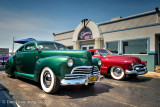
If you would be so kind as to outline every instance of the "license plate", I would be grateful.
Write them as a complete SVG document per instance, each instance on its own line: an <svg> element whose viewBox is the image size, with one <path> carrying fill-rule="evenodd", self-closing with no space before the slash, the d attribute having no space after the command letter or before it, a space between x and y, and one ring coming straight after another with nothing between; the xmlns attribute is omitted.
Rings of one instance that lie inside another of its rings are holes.
<svg viewBox="0 0 160 107"><path fill-rule="evenodd" d="M90 82L97 81L97 80L96 76L92 76L94 77L89 77L89 80Z"/></svg>

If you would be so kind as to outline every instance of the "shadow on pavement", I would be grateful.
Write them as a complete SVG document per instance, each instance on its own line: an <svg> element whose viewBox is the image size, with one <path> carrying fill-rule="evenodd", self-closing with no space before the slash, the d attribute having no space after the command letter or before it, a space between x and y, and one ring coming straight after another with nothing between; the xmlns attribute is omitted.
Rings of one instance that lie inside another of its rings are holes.
<svg viewBox="0 0 160 107"><path fill-rule="evenodd" d="M125 81L130 82L136 82L134 83L142 82L146 82L152 80L154 78L150 77L138 76L134 78L132 77L127 76L124 80L120 80L120 81L124 81L125 83ZM105 75L105 78L108 79L114 80L113 78L109 75ZM115 80L116 81L117 81L119 80Z"/></svg>
<svg viewBox="0 0 160 107"><path fill-rule="evenodd" d="M127 77L126 77L124 81L132 82L136 83L141 82L146 82L151 80L153 78L149 77L147 77L139 76L135 78Z"/></svg>
<svg viewBox="0 0 160 107"><path fill-rule="evenodd" d="M99 94L109 92L110 89L115 88L109 85L99 83L95 83L95 85L93 86L86 86L82 85L74 86L61 86L60 88L54 95L62 96L66 96L66 95L71 97L70 99L80 98L92 96L97 96Z"/></svg>
<svg viewBox="0 0 160 107"><path fill-rule="evenodd" d="M18 76L14 77L14 78L19 80L23 82L25 82L29 84L34 85L40 88L41 88L40 84L32 80L26 79L27 78L17 77Z"/></svg>
<svg viewBox="0 0 160 107"><path fill-rule="evenodd" d="M86 86L82 85L72 86L60 86L59 90L55 93L52 95L62 96L66 96L66 95L71 97L72 98L81 98L91 96L97 96L99 94L109 92L110 89L115 88L109 85L99 83L95 83L95 85L93 86ZM34 81L19 77L16 78L19 79L21 81L28 83L32 85L34 85L40 88L42 90L43 93L43 90L41 88L40 84L35 82Z"/></svg>
<svg viewBox="0 0 160 107"><path fill-rule="evenodd" d="M0 85L0 107L17 107L17 106L12 97L9 93L8 89L6 88L1 84Z"/></svg>

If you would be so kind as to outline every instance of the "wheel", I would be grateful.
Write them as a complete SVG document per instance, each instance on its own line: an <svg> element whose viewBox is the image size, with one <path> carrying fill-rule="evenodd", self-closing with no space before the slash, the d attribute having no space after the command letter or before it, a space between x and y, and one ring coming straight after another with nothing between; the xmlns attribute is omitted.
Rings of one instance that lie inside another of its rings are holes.
<svg viewBox="0 0 160 107"><path fill-rule="evenodd" d="M40 83L43 90L47 93L53 93L57 91L59 89L60 83L59 79L58 79L54 73L49 67L45 67L42 71L40 77Z"/></svg>
<svg viewBox="0 0 160 107"><path fill-rule="evenodd" d="M135 74L131 74L133 75L127 75L131 78L135 78L139 75Z"/></svg>
<svg viewBox="0 0 160 107"><path fill-rule="evenodd" d="M120 67L112 67L110 72L113 79L120 80L122 80L126 77L125 76L123 69Z"/></svg>

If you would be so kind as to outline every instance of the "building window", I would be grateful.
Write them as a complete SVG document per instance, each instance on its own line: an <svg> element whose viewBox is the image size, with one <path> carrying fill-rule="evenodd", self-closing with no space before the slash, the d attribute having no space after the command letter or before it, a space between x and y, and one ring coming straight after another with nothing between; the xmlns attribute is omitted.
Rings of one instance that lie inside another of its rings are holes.
<svg viewBox="0 0 160 107"><path fill-rule="evenodd" d="M123 54L147 54L147 39L141 39L137 40L133 40L123 41Z"/></svg>
<svg viewBox="0 0 160 107"><path fill-rule="evenodd" d="M92 44L88 44L90 45L81 45L81 50L83 50L94 49L94 45Z"/></svg>
<svg viewBox="0 0 160 107"><path fill-rule="evenodd" d="M118 54L118 41L113 41L115 42L107 42L106 44L106 48L112 52L114 54Z"/></svg>
<svg viewBox="0 0 160 107"><path fill-rule="evenodd" d="M73 46L68 46L66 47L70 50L73 50Z"/></svg>

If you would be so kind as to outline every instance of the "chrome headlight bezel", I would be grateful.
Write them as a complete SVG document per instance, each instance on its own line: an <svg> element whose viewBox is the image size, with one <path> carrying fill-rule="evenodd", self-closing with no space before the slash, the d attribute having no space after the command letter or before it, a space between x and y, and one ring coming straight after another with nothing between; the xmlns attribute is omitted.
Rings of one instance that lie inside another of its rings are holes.
<svg viewBox="0 0 160 107"><path fill-rule="evenodd" d="M101 66L102 64L102 60L98 60L98 65Z"/></svg>
<svg viewBox="0 0 160 107"><path fill-rule="evenodd" d="M70 67L72 67L74 63L74 60L71 58L69 58L67 62L67 65Z"/></svg>

